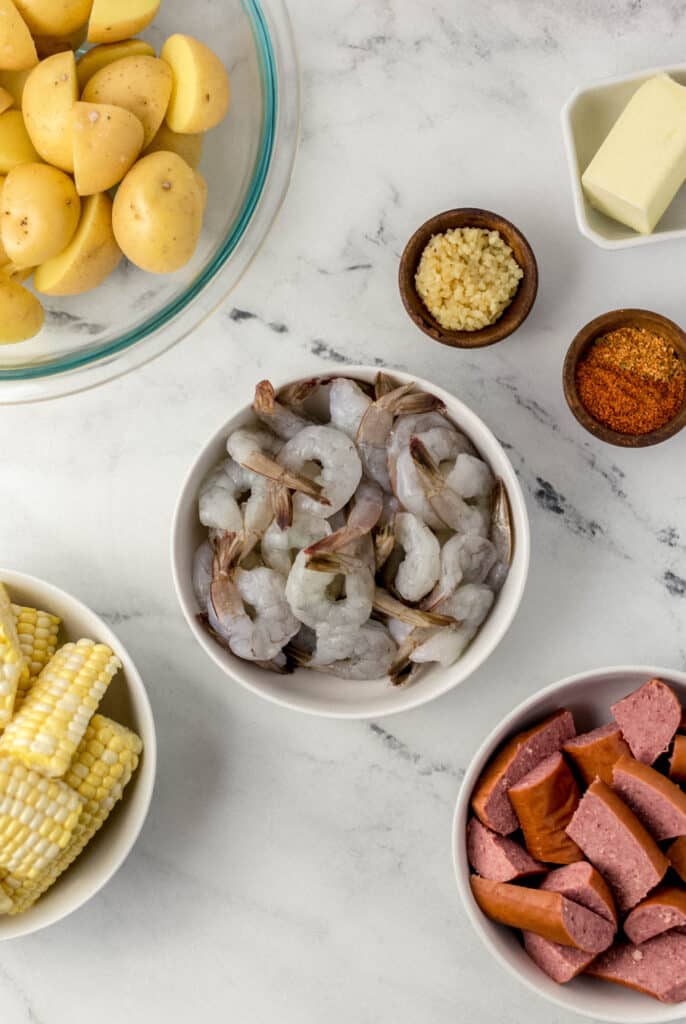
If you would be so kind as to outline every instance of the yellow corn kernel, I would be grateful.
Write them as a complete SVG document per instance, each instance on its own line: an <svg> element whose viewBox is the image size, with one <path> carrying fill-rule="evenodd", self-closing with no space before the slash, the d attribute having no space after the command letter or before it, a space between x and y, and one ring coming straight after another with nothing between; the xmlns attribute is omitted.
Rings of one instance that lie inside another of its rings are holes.
<svg viewBox="0 0 686 1024"><path fill-rule="evenodd" d="M37 609L12 604L12 609L15 619L19 643L28 667L28 676L24 675L19 682L15 701L14 712L18 711L31 685L56 651L60 622L59 617Z"/></svg>
<svg viewBox="0 0 686 1024"><path fill-rule="evenodd" d="M28 671L20 645L9 596L4 586L0 582L0 730L10 721L14 708L16 694L21 680L28 680Z"/></svg>
<svg viewBox="0 0 686 1024"><path fill-rule="evenodd" d="M109 647L89 640L81 640L64 646L52 657L28 693L20 710L6 728L0 740L0 756L10 756L50 777L58 778L64 775L109 684L121 664Z"/></svg>

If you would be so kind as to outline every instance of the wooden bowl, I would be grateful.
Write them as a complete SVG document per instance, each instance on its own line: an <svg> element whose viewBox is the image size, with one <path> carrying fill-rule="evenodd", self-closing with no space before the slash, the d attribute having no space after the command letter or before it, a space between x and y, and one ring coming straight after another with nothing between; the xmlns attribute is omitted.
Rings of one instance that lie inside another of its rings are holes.
<svg viewBox="0 0 686 1024"><path fill-rule="evenodd" d="M509 336L524 322L534 303L538 288L538 270L536 260L528 241L513 224L496 213L476 208L460 208L441 213L426 221L411 237L402 254L399 270L399 290L407 313L420 330L436 341L449 346L463 348L477 348L491 345ZM524 273L514 298L495 324L473 331L448 330L442 327L430 313L417 292L415 284L415 276L422 253L433 235L463 227L473 227L498 231L513 250L514 257Z"/></svg>
<svg viewBox="0 0 686 1024"><path fill-rule="evenodd" d="M686 423L686 399L674 418L657 430L637 435L627 435L608 428L592 417L586 409L579 396L576 384L577 365L596 338L622 327L631 327L648 329L659 335L673 347L686 364L686 334L676 323L657 313L639 309L620 309L605 313L591 321L579 331L568 349L563 368L563 384L565 396L572 413L583 427L596 437L610 444L630 448L646 447L663 442L681 430Z"/></svg>

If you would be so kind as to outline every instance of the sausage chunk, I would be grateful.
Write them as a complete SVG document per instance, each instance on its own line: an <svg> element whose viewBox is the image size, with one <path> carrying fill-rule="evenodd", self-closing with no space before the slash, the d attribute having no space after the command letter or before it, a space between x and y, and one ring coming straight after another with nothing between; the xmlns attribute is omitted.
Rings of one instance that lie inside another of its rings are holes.
<svg viewBox="0 0 686 1024"><path fill-rule="evenodd" d="M537 725L513 737L497 754L485 769L472 794L472 809L484 825L501 835L508 835L517 830L519 824L507 794L508 789L515 784L549 755L559 750L565 741L576 734L572 714L566 710L559 710Z"/></svg>
<svg viewBox="0 0 686 1024"><path fill-rule="evenodd" d="M540 885L541 890L557 892L617 925L617 912L611 891L600 873L589 862L579 862L555 869L548 873Z"/></svg>
<svg viewBox="0 0 686 1024"><path fill-rule="evenodd" d="M686 837L680 837L673 842L667 850L667 858L672 867L680 877L682 881L686 882Z"/></svg>
<svg viewBox="0 0 686 1024"><path fill-rule="evenodd" d="M622 758L615 765L613 772L613 788L658 841L677 837L686 834L686 796L678 786L651 767L632 758Z"/></svg>
<svg viewBox="0 0 686 1024"><path fill-rule="evenodd" d="M682 709L678 699L672 690L660 679L653 679L611 707L612 714L619 725L634 757L646 764L652 764L660 754L666 752L681 723Z"/></svg>
<svg viewBox="0 0 686 1024"><path fill-rule="evenodd" d="M596 780L585 793L566 831L609 884L620 911L629 910L648 894L662 879L668 868L668 862L653 839L627 805L602 781Z"/></svg>
<svg viewBox="0 0 686 1024"><path fill-rule="evenodd" d="M622 736L621 730L616 723L611 723L566 741L562 748L577 770L588 787L597 776L608 785L612 785L612 769L615 763L622 755L631 753Z"/></svg>
<svg viewBox="0 0 686 1024"><path fill-rule="evenodd" d="M473 876L471 880L472 890L477 904L488 917L503 924L535 933L554 942L590 953L597 953L609 948L615 933L615 927L605 919L558 894L506 883L502 883Z"/></svg>
<svg viewBox="0 0 686 1024"><path fill-rule="evenodd" d="M686 936L675 932L667 932L639 946L619 942L601 956L594 960L587 970L587 974L637 990L667 1003L677 1003L686 999Z"/></svg>
<svg viewBox="0 0 686 1024"><path fill-rule="evenodd" d="M467 827L467 851L469 863L478 874L485 878L503 882L508 882L534 875L545 873L546 868L534 859L515 841L498 835L485 827L476 818L472 818Z"/></svg>
<svg viewBox="0 0 686 1024"><path fill-rule="evenodd" d="M543 761L514 786L508 790L508 795L521 826L527 848L530 854L540 860L552 863L567 864L582 860L583 856L577 845L568 837L565 831L579 803L579 790L571 771L560 752L556 752Z"/></svg>
<svg viewBox="0 0 686 1024"><path fill-rule="evenodd" d="M589 953L553 942L532 932L523 932L523 938L525 950L534 962L553 980L559 984L567 983L585 970L595 958L595 954Z"/></svg>
<svg viewBox="0 0 686 1024"><path fill-rule="evenodd" d="M686 891L675 886L664 886L643 901L631 911L624 923L624 930L628 938L635 944L640 944L674 928L686 926Z"/></svg>
<svg viewBox="0 0 686 1024"><path fill-rule="evenodd" d="M686 782L686 736L682 735L676 735L669 764L669 775L671 779L678 783Z"/></svg>

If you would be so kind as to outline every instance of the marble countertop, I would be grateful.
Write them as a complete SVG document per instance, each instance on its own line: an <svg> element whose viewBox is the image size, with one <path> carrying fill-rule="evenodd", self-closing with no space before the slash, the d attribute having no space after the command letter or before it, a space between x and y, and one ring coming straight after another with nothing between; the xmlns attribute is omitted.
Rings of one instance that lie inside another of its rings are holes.
<svg viewBox="0 0 686 1024"><path fill-rule="evenodd" d="M650 307L684 322L684 246L676 243L611 253L598 250L575 230L558 111L576 84L683 57L680 5L672 1L496 0L487 5L458 0L313 3L291 0L304 80L303 141L292 189L271 237L236 293L195 335L150 366L90 393L32 407L0 408L3 447L0 563L41 576L72 592L103 614L133 654L149 687L160 737L159 778L152 811L134 853L103 893L59 926L1 948L0 1013L4 1024L185 1023L224 1016L235 1024L452 1024L459 1021L573 1024L575 1018L542 1002L493 964L469 928L453 882L449 839L452 810L463 772L480 740L504 712L545 684L579 670L623 661L682 667L686 658L686 490L683 435L656 449L628 452L604 446L583 433L566 408L560 382L563 353L579 326L600 312L623 305ZM413 371L446 386L475 409L506 444L527 496L534 542L530 579L519 614L501 646L475 676L439 702L414 712L372 723L320 721L278 709L231 685L194 643L176 603L169 566L169 524L180 482L202 442L264 376L303 373L372 361ZM398 259L407 236L430 214L457 205L483 206L503 213L523 228L538 256L542 284L533 314L516 336L493 349L460 353L431 343L408 322L395 285Z"/></svg>

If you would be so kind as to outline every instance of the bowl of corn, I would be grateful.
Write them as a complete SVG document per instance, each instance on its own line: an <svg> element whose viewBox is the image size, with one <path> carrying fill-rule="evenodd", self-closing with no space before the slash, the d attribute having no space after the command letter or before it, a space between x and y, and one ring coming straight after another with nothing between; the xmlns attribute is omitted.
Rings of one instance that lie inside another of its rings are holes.
<svg viewBox="0 0 686 1024"><path fill-rule="evenodd" d="M142 680L121 642L98 616L74 598L50 584L18 572L0 569L0 941L26 935L58 922L90 900L121 866L141 831L152 798L156 760L156 739L152 712Z"/></svg>

